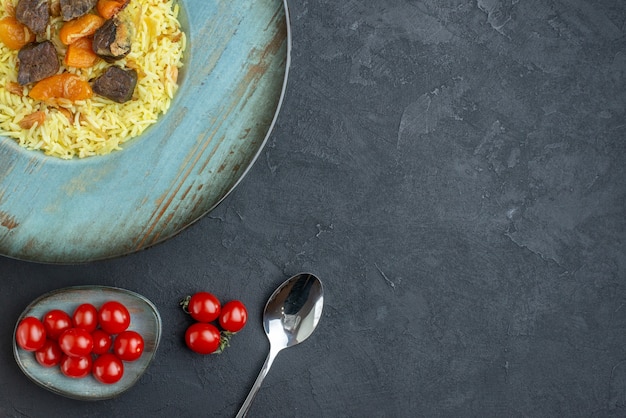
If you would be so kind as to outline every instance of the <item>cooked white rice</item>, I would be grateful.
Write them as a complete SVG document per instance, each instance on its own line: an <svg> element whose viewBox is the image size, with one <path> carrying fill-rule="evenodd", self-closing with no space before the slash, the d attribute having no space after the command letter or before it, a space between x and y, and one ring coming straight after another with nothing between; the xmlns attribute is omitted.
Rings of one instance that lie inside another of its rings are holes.
<svg viewBox="0 0 626 418"><path fill-rule="evenodd" d="M11 50L0 42L0 134L14 138L21 146L31 150L40 150L49 155L66 159L107 154L114 150L119 150L124 142L139 135L163 113L167 111L177 87L177 78L186 44L186 38L178 20L179 5L172 0L130 0L129 4L122 12L133 24L133 39L130 53L123 59L116 61L115 65L137 69L138 79L133 98L128 102L120 104L94 94L91 99L72 102L60 100L54 105L46 104L28 97L28 91L32 86L23 87L22 92L16 92L17 70L17 51ZM87 69L65 68L62 63L60 72L67 71L80 75L84 80L92 80L101 74L110 64L100 59L95 66ZM58 30L63 23L60 17L52 17L47 35L37 40L50 39L54 44L62 61L66 48L58 39ZM45 122L39 127L37 123L29 129L20 128L20 121L37 111L45 112ZM0 0L0 19L12 13L18 0Z"/></svg>

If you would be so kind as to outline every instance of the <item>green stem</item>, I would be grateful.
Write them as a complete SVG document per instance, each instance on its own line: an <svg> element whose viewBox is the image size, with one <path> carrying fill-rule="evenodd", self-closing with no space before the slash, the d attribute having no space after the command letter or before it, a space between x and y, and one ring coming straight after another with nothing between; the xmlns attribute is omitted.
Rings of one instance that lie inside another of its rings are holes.
<svg viewBox="0 0 626 418"><path fill-rule="evenodd" d="M220 343L218 349L213 353L215 354L219 354L223 353L226 348L230 346L230 340L234 333L227 331L220 331Z"/></svg>
<svg viewBox="0 0 626 418"><path fill-rule="evenodd" d="M191 299L191 296L187 296L182 300L181 300L179 304L182 308L184 312L188 314L190 313L188 309L189 303Z"/></svg>

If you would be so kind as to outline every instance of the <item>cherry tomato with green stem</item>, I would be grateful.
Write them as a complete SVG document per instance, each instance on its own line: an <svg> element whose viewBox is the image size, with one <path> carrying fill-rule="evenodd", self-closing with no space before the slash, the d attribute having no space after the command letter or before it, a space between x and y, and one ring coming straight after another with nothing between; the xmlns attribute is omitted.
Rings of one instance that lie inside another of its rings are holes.
<svg viewBox="0 0 626 418"><path fill-rule="evenodd" d="M209 323L216 320L220 313L221 305L217 297L208 292L198 292L183 301L183 308L190 314L192 318L199 322Z"/></svg>
<svg viewBox="0 0 626 418"><path fill-rule="evenodd" d="M215 352L220 346L220 332L214 325L200 322L196 322L188 327L185 334L185 341L187 346L193 351L199 354L210 354Z"/></svg>

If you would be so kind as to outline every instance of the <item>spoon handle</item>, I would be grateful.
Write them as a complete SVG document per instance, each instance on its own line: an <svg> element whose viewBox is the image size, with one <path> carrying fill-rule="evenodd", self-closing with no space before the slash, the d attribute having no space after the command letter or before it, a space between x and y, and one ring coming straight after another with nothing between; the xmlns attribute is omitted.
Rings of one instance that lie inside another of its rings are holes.
<svg viewBox="0 0 626 418"><path fill-rule="evenodd" d="M281 349L274 349L270 345L270 350L268 355L261 369L259 374L254 383L249 393L236 416L236 418L243 418L246 416L255 397L274 360Z"/></svg>

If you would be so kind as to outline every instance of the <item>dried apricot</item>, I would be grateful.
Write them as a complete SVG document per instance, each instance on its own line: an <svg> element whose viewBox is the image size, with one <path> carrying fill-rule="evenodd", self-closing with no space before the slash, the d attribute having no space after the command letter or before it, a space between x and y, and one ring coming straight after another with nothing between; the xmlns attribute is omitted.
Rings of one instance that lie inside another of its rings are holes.
<svg viewBox="0 0 626 418"><path fill-rule="evenodd" d="M92 35L103 25L105 21L102 17L92 14L87 14L67 22L63 25L59 31L59 37L61 42L66 45L69 45L80 38Z"/></svg>
<svg viewBox="0 0 626 418"><path fill-rule="evenodd" d="M97 0L96 8L100 16L106 19L110 19L119 13L119 11L126 7L130 0Z"/></svg>
<svg viewBox="0 0 626 418"><path fill-rule="evenodd" d="M88 82L82 79L77 75L70 73L61 73L44 79L36 83L30 91L29 96L34 99L44 101L51 99L66 99L71 101L84 100L92 97L93 92Z"/></svg>
<svg viewBox="0 0 626 418"><path fill-rule="evenodd" d="M13 50L18 50L29 43L35 41L35 34L28 29L25 25L21 23L14 17L9 16L0 20L0 40L9 48Z"/></svg>
<svg viewBox="0 0 626 418"><path fill-rule="evenodd" d="M68 46L64 59L64 64L69 67L84 68L88 68L93 66L97 62L99 58L92 49L92 40L87 37L79 38Z"/></svg>

